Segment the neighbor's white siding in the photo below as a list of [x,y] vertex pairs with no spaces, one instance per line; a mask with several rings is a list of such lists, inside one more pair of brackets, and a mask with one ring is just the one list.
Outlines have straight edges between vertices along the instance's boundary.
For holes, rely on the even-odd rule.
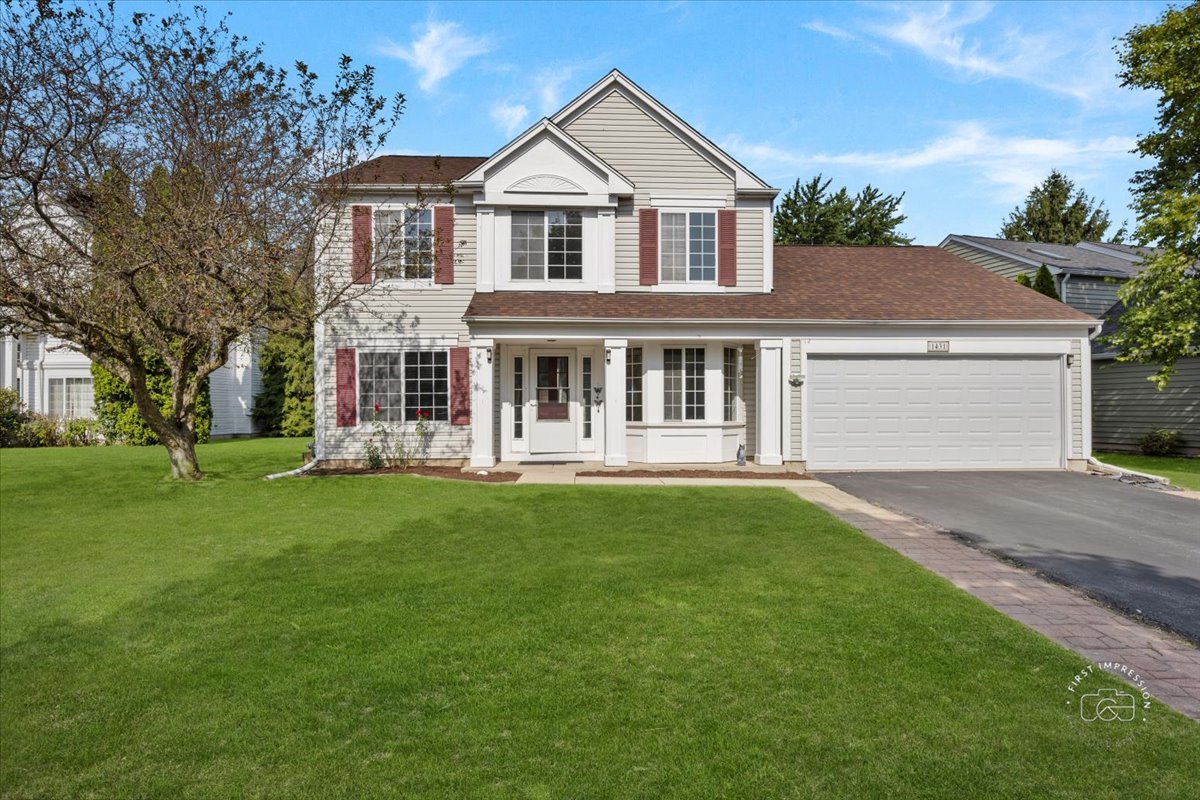
[[209,391],[212,408],[212,420],[211,437],[218,437],[251,435],[256,432],[252,416],[255,397],[261,390],[260,347],[253,337],[230,345],[226,363],[209,376]]

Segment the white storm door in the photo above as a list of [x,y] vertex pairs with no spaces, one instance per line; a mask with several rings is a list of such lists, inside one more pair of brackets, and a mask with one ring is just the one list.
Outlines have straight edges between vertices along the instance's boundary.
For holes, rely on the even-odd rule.
[[530,437],[530,454],[567,453],[576,453],[578,449],[576,410],[577,402],[571,382],[572,370],[572,354],[568,351],[534,351],[530,353],[533,368],[533,404]]

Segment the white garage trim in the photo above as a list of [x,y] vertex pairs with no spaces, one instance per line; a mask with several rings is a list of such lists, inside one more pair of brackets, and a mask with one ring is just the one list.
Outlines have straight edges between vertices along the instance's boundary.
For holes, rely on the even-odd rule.
[[806,345],[805,419],[802,426],[807,466],[809,470],[960,469],[1060,469],[1066,464],[1068,423],[1064,359],[1056,353],[1010,356],[984,354],[916,355],[889,352],[849,355],[811,354],[818,342]]
[[930,341],[946,342],[949,349],[943,355],[997,355],[1001,356],[1022,355],[1065,355],[1070,352],[1071,339],[1013,338],[996,339],[988,338],[958,338],[932,333],[929,338],[831,339],[807,339],[806,352],[811,355],[841,354],[850,355],[889,354],[928,354]]

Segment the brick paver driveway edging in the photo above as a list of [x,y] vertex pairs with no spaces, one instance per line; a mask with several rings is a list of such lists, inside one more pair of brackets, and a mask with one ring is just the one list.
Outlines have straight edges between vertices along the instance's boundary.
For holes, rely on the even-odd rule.
[[869,503],[818,480],[790,487],[797,495],[816,504],[1003,613],[1094,662],[1117,662],[1137,667],[1154,697],[1190,717],[1200,721],[1200,650],[1181,639],[1133,621],[1068,588],[1040,578],[903,515]]

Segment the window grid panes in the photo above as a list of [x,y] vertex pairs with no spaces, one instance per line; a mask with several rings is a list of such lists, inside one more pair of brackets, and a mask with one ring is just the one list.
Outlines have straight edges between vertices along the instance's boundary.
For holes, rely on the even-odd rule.
[[582,373],[581,379],[582,405],[582,439],[592,439],[592,358],[586,356],[581,359],[582,363],[581,369]]
[[375,269],[377,278],[431,279],[433,274],[434,236],[432,208],[376,212],[375,219],[374,246],[376,254],[376,264]]
[[687,280],[687,215],[682,213],[662,213],[660,219],[662,228],[661,241],[661,281],[666,282],[683,282]]
[[358,352],[360,423],[365,424],[378,420],[384,422],[399,422],[403,420],[403,354],[399,352]]
[[513,280],[542,280],[545,275],[545,217],[542,211],[512,211],[512,234],[511,238],[512,276]]
[[663,350],[664,368],[664,419],[668,421],[678,421],[683,419],[683,350],[676,348],[668,348]]
[[405,353],[404,390],[404,420],[415,421],[423,417],[435,421],[448,421],[449,400],[448,357],[447,351],[411,351]]
[[725,347],[723,355],[723,381],[724,421],[733,422],[737,420],[737,358],[738,352],[737,348]]
[[581,213],[577,211],[550,211],[546,213],[547,235],[547,275],[550,280],[580,280],[582,276],[582,224]]
[[689,215],[689,280],[707,282],[716,280],[716,214],[712,212],[694,212]]
[[643,418],[643,381],[642,348],[627,348],[626,371],[626,421],[641,422]]
[[514,357],[513,374],[513,438],[519,440],[523,439],[524,384],[523,357]]
[[685,419],[690,420],[703,420],[705,416],[705,348],[685,348],[685,390],[684,403]]
[[447,421],[449,413],[448,353],[444,351],[358,352],[359,405],[359,424],[368,424],[376,420],[383,422],[416,421],[422,414],[431,421]]
[[91,378],[51,378],[48,382],[48,407],[50,416],[63,419],[74,419],[92,416],[94,401],[93,383]]

